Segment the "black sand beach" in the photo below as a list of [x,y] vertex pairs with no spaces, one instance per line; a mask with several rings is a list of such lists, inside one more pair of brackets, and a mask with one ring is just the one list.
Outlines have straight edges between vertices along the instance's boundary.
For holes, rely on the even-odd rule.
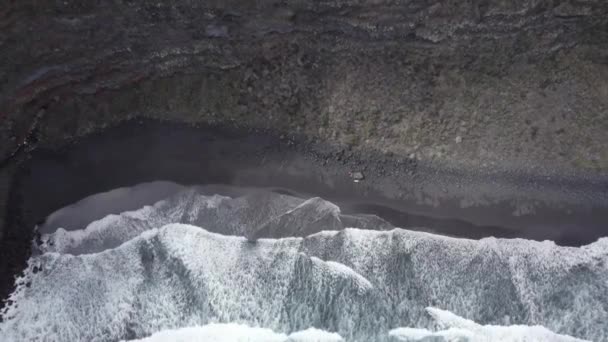
[[[466,175],[420,163],[415,160],[392,160],[374,153],[355,154],[341,146],[329,146],[273,133],[222,127],[203,127],[138,120],[129,122],[77,141],[58,151],[36,150],[23,165],[11,188],[10,215],[2,250],[13,240],[30,241],[36,224],[43,223],[51,213],[91,195],[141,183],[161,180],[186,185],[226,185],[234,187],[263,187],[301,197],[318,196],[338,204],[345,213],[376,214],[397,227],[473,239],[488,237],[552,240],[561,245],[577,246],[590,243],[608,234],[608,205],[607,180],[601,179],[514,174],[483,174],[473,171]],[[152,204],[154,197],[175,190],[170,187],[131,200],[123,198],[123,204],[109,209],[109,213],[135,209],[137,202]],[[30,253],[29,244],[24,243],[22,248],[11,253],[12,260],[3,260],[14,265],[24,265]],[[2,296],[7,295],[12,285],[14,273],[2,273]],[[355,183],[351,176],[354,171],[365,175],[362,181]]]

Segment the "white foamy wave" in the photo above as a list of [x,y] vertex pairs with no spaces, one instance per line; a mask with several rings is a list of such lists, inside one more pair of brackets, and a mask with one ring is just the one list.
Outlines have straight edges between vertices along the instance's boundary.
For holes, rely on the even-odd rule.
[[288,336],[287,342],[339,342],[344,341],[340,334],[327,332],[322,330],[313,328],[310,328],[305,330],[293,333]]
[[[575,338],[569,336],[556,334],[541,326],[524,326],[520,325],[510,326],[484,326],[463,318],[459,317],[448,311],[430,307],[426,309],[442,330],[436,331],[431,331],[427,329],[407,328],[397,328],[388,332],[389,338],[395,342],[422,342],[426,341],[445,342],[457,341],[462,342],[488,342],[492,341],[511,342],[550,342],[589,342],[584,340]],[[164,330],[145,338],[129,341],[136,342],[252,342],[340,342],[345,340],[338,334],[312,328],[288,334],[277,333],[269,329],[248,326],[240,324],[229,323],[227,324],[211,324],[200,327],[190,327],[173,330]]]
[[342,215],[339,208],[332,203],[319,198],[303,199],[270,192],[256,191],[234,198],[217,195],[205,195],[195,188],[182,191],[151,206],[146,206],[138,210],[125,212],[119,215],[113,214],[93,222],[81,230],[66,230],[60,227],[54,234],[44,234],[43,239],[42,251],[74,254],[93,253],[116,247],[145,231],[161,227],[173,223],[183,223],[203,227],[209,231],[229,235],[243,236],[253,239],[268,237],[305,236],[324,230],[338,230],[346,228],[341,219],[346,216],[348,223],[354,223],[357,227],[381,229],[393,228],[387,223],[374,215]]
[[153,182],[139,184],[132,187],[120,188],[87,197],[73,204],[63,208],[49,215],[45,221],[39,228],[40,232],[45,234],[56,230],[57,228],[62,227],[68,230],[78,229],[82,229],[93,221],[101,219],[106,216],[119,213],[130,210],[136,210],[146,205],[152,204],[165,199],[185,189],[184,186],[175,183],[162,181],[157,181]]
[[340,342],[344,340],[337,334],[313,328],[287,335],[282,333],[277,333],[269,329],[255,327],[251,327],[240,324],[229,323],[225,324],[211,324],[200,327],[190,327],[173,330],[166,330],[156,333],[149,337],[135,340],[130,340],[130,342]]
[[293,333],[288,335],[275,332],[269,329],[252,327],[241,324],[228,323],[222,324],[215,323],[199,327],[191,327],[172,330],[164,330],[156,333],[149,337],[135,340],[128,340],[131,342],[234,342],[340,342],[344,341],[340,335],[317,329],[311,328]]
[[585,342],[585,340],[574,338],[570,336],[557,334],[541,326],[531,326],[517,325],[511,326],[481,325],[453,314],[451,312],[430,307],[426,309],[435,320],[437,324],[443,330],[435,331],[431,331],[427,329],[405,328],[398,328],[390,331],[389,335],[398,341],[407,342],[421,342],[425,341],[446,342],[456,341],[463,342],[489,342],[493,341],[512,342]]
[[227,323],[229,324],[211,324],[200,327],[190,327],[171,330],[164,330],[142,339],[128,340],[134,342],[284,342],[288,340],[285,334],[276,333],[269,329],[251,327],[244,325]]
[[[91,224],[84,230],[59,231],[45,237],[42,253],[31,258],[27,269],[2,316],[0,341],[44,340],[51,341],[108,341],[143,338],[163,330],[173,330],[185,327],[206,327],[208,333],[214,323],[230,323],[267,328],[275,332],[314,331],[310,327],[338,334],[347,341],[388,341],[414,335],[435,337],[455,330],[476,338],[520,331],[522,336],[541,336],[553,332],[599,341],[608,340],[608,238],[579,248],[557,246],[553,243],[522,240],[483,239],[479,241],[452,238],[407,230],[375,231],[348,228],[330,232],[325,231],[304,237],[250,240],[241,236],[227,236],[206,231],[207,227],[239,235],[246,229],[272,226],[273,234],[282,235],[281,225],[291,224],[304,230],[285,227],[287,233],[314,231],[328,222],[340,222],[342,217],[337,207],[319,199],[306,201],[276,194],[256,194],[251,197],[206,196],[190,191],[134,212],[112,215]],[[431,305],[448,310],[455,315],[429,313],[425,308]],[[388,331],[396,327],[413,327],[409,329]],[[171,224],[186,221],[197,225]],[[445,326],[438,332],[434,328],[437,324]],[[476,322],[464,320],[456,315],[469,318]]]
[[313,264],[320,268],[327,270],[331,274],[333,273],[336,277],[340,277],[353,279],[362,289],[372,289],[373,287],[372,283],[364,277],[357,273],[351,268],[339,263],[331,261],[326,262],[320,259],[315,257],[310,257]]

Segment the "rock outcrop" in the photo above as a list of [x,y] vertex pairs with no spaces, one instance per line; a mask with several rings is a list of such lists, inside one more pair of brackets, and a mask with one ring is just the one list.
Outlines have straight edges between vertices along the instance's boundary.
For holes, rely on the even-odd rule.
[[59,1],[55,2],[13,1],[0,11],[0,118],[1,132],[0,157],[5,158],[28,139],[51,146],[126,119],[141,116],[196,123],[222,123],[274,129],[356,147],[364,146],[455,167],[534,171],[543,170],[606,172],[608,168],[608,21],[608,3],[602,0],[525,0],[425,1],[421,0],[319,1],[181,1],[154,2],[128,1],[99,2]]

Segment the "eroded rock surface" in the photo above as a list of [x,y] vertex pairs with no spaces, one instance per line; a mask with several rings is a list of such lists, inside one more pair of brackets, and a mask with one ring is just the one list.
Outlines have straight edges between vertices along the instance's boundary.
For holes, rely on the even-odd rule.
[[608,3],[602,0],[434,1],[234,1],[189,1],[157,2],[121,1],[98,3],[13,1],[0,12],[0,70],[1,156],[6,157],[29,135],[52,147],[70,137],[84,134],[125,119],[140,116],[198,123],[224,123],[269,128],[357,147],[364,146],[457,167],[519,170],[608,171],[608,51]]

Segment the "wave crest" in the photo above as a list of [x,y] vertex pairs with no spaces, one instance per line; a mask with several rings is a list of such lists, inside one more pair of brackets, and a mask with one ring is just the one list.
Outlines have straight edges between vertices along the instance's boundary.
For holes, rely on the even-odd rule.
[[[60,230],[45,237],[42,254],[32,257],[27,270],[4,313],[0,329],[7,340],[29,340],[43,336],[50,341],[109,341],[140,338],[162,330],[222,323],[248,324],[283,332],[301,331],[313,327],[338,334],[348,341],[380,341],[398,337],[385,333],[396,327],[415,327],[422,330],[409,332],[436,334],[433,329],[438,322],[446,325],[448,330],[459,329],[483,336],[488,325],[541,325],[560,333],[596,340],[608,340],[608,303],[608,238],[580,248],[560,247],[553,243],[522,240],[483,239],[478,241],[452,238],[407,230],[373,231],[338,226],[339,231],[324,231],[303,237],[265,238],[252,241],[246,237],[221,235],[204,229],[238,232],[245,227],[262,227],[275,221],[276,227],[299,220],[297,232],[304,233],[322,218],[341,222],[339,207],[319,199],[308,202],[279,194],[266,195],[266,200],[277,199],[281,204],[259,204],[260,197],[242,198],[207,196],[188,191],[138,211],[111,216],[91,224],[86,229],[73,231]],[[450,316],[440,311],[425,310],[430,304],[481,323],[460,319],[448,320]],[[171,220],[192,222],[198,225],[175,224]]]

